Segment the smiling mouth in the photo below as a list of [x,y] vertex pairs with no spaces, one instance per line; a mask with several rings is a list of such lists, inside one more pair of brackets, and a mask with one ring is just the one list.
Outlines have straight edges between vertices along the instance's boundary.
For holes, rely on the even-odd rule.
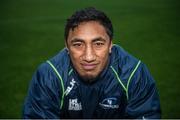
[[93,70],[96,68],[97,64],[82,64],[83,69],[88,71]]

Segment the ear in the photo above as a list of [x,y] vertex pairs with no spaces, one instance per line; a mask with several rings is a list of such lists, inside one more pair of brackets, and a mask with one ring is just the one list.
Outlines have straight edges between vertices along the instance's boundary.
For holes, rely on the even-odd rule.
[[109,49],[109,53],[111,53],[112,49],[111,51],[113,44],[111,39]]
[[65,47],[68,52],[69,55],[69,49],[66,41],[65,43]]
[[67,43],[65,40],[65,47],[68,48]]

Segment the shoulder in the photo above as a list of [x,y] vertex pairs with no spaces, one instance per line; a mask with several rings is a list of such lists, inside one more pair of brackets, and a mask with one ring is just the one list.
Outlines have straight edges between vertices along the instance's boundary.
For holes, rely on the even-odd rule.
[[128,98],[128,90],[130,87],[132,93],[136,87],[140,87],[143,88],[146,86],[154,86],[155,84],[155,82],[149,71],[147,67],[144,63],[133,56],[131,55],[127,52],[121,47],[117,45],[114,45],[112,51],[111,59],[112,59],[111,65],[116,73],[116,75],[121,83],[121,84],[127,93],[126,93]]
[[67,68],[70,64],[70,58],[68,52],[66,48],[63,49],[56,55],[50,59],[48,60],[58,69],[63,70]]
[[[55,79],[59,79],[57,73],[56,74],[55,70],[56,69],[59,75],[62,77],[64,76],[64,72],[68,71],[69,61],[69,59],[68,54],[66,49],[61,50],[57,55],[56,55],[48,60],[51,64],[50,66],[50,64],[46,61],[45,61],[39,65],[36,71],[33,76],[33,77],[37,82],[37,80],[45,83],[56,82],[58,81]],[[52,64],[55,69],[52,68]]]
[[132,77],[131,80],[132,78],[132,83],[130,84],[135,85],[141,84],[144,85],[152,85],[153,84],[154,85],[155,84],[155,80],[154,79],[150,73],[150,72],[147,67],[142,61],[141,64],[139,64],[138,68],[136,70],[131,77]]
[[140,60],[139,60],[130,54],[121,47],[122,46],[117,45],[113,45],[112,49],[111,58],[111,63],[112,67],[113,67],[117,70],[119,74],[123,79],[127,79],[128,75],[129,77],[130,75],[139,63]]
[[69,61],[69,56],[67,51],[65,47],[64,49],[63,49],[54,56],[48,60],[46,61],[45,61],[38,66],[37,70],[43,73],[44,72],[52,71],[51,70],[51,68],[47,61],[50,61],[56,69],[61,69],[62,71],[64,67],[65,68],[67,66],[67,62],[68,64],[70,60]]

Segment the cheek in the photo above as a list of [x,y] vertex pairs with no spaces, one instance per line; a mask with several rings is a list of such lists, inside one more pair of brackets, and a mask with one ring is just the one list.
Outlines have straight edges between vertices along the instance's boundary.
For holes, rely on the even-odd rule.
[[75,54],[71,53],[70,56],[72,61],[76,61],[77,63],[78,59],[78,56]]
[[72,61],[72,62],[76,67],[80,62],[80,60],[81,56],[80,58],[81,54],[80,52],[75,52],[69,51],[70,57]]
[[106,60],[104,59],[108,58],[109,54],[109,49],[107,49],[97,52],[99,57],[100,58]]
[[107,50],[105,50],[99,53],[98,54],[98,59],[101,63],[101,67],[104,67],[108,60],[109,55],[109,51]]

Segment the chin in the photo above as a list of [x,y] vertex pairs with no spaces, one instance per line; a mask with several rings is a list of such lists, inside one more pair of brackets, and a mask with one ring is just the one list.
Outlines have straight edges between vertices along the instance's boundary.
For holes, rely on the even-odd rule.
[[97,76],[98,75],[91,75],[87,74],[89,75],[84,75],[80,77],[84,80],[83,81],[87,82],[91,82],[90,83],[96,80]]

